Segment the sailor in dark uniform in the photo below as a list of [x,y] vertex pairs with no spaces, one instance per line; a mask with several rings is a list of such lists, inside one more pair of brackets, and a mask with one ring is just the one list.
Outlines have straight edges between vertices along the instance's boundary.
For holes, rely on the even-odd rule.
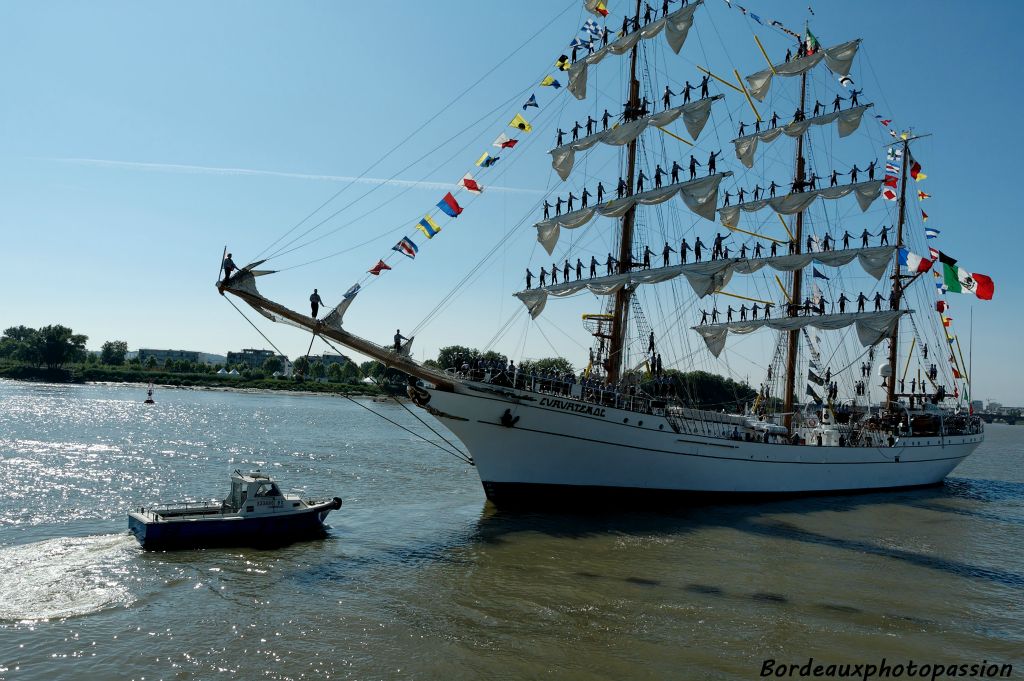
[[224,272],[223,283],[227,283],[233,272],[238,269],[233,261],[231,253],[228,253],[223,261],[222,267]]
[[396,332],[394,338],[394,350],[397,354],[401,352],[401,340],[409,340],[400,333],[400,329],[396,329]]
[[694,180],[696,177],[696,168],[701,165],[691,153],[689,167],[690,176],[690,180]]
[[675,252],[675,249],[671,248],[667,240],[664,245],[663,252],[663,266],[668,267],[670,263],[670,257],[668,253]]
[[317,316],[320,305],[323,305],[323,301],[318,294],[317,289],[314,289],[313,293],[310,295],[309,299],[311,306],[311,316],[315,319]]

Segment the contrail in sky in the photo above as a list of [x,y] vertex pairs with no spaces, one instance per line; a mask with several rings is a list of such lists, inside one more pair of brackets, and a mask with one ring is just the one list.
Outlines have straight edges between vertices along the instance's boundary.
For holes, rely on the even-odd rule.
[[[69,164],[185,174],[201,174],[231,176],[260,176],[333,182],[353,182],[363,184],[421,188],[434,190],[439,189],[452,189],[456,183],[447,183],[379,178],[297,173],[254,169],[161,163],[138,162],[83,158],[44,158],[36,160],[43,160]],[[535,194],[543,194],[545,191],[519,188],[485,185],[487,191]]]

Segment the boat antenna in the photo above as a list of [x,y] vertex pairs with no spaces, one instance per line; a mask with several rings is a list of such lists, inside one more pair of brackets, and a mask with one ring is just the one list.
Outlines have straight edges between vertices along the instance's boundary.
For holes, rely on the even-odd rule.
[[[617,383],[620,379],[626,328],[628,320],[629,302],[631,293],[628,287],[624,286],[615,294],[615,299],[608,356],[607,383]],[[632,241],[636,207],[635,202],[623,216],[620,241],[618,268],[619,274],[629,272],[632,264]],[[631,50],[630,67],[629,96],[626,107],[627,111],[637,112],[640,106],[639,91],[639,82],[636,76],[638,52],[641,41],[638,40]],[[626,183],[628,192],[633,194],[636,157],[636,150],[639,136],[628,144],[627,151],[628,155]],[[636,0],[636,17],[640,16],[641,0]]]

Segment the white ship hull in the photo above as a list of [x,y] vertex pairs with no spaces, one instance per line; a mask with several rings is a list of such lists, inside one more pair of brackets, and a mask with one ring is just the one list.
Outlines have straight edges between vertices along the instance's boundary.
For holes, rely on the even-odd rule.
[[[721,435],[732,431],[733,423],[725,414],[717,425],[704,420],[685,422],[677,433],[667,417],[593,405],[567,397],[461,385],[453,392],[429,389],[431,411],[461,440],[472,455],[488,498],[496,503],[518,505],[594,497],[601,499],[627,496],[654,501],[670,496],[680,501],[705,495],[787,495],[863,491],[937,484],[980,444],[984,433],[941,437],[903,437],[890,447],[879,436],[879,447],[806,446],[732,440]],[[507,408],[519,420],[510,426],[503,425],[501,417]]]

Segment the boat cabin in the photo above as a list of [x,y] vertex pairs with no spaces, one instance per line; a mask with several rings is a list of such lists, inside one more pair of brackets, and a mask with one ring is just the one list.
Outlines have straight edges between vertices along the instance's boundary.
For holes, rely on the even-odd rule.
[[244,510],[250,512],[257,510],[257,507],[275,507],[283,505],[284,497],[275,481],[268,475],[256,471],[245,474],[236,469],[231,476],[231,488],[229,496],[224,502],[224,507],[233,512],[240,512]]

